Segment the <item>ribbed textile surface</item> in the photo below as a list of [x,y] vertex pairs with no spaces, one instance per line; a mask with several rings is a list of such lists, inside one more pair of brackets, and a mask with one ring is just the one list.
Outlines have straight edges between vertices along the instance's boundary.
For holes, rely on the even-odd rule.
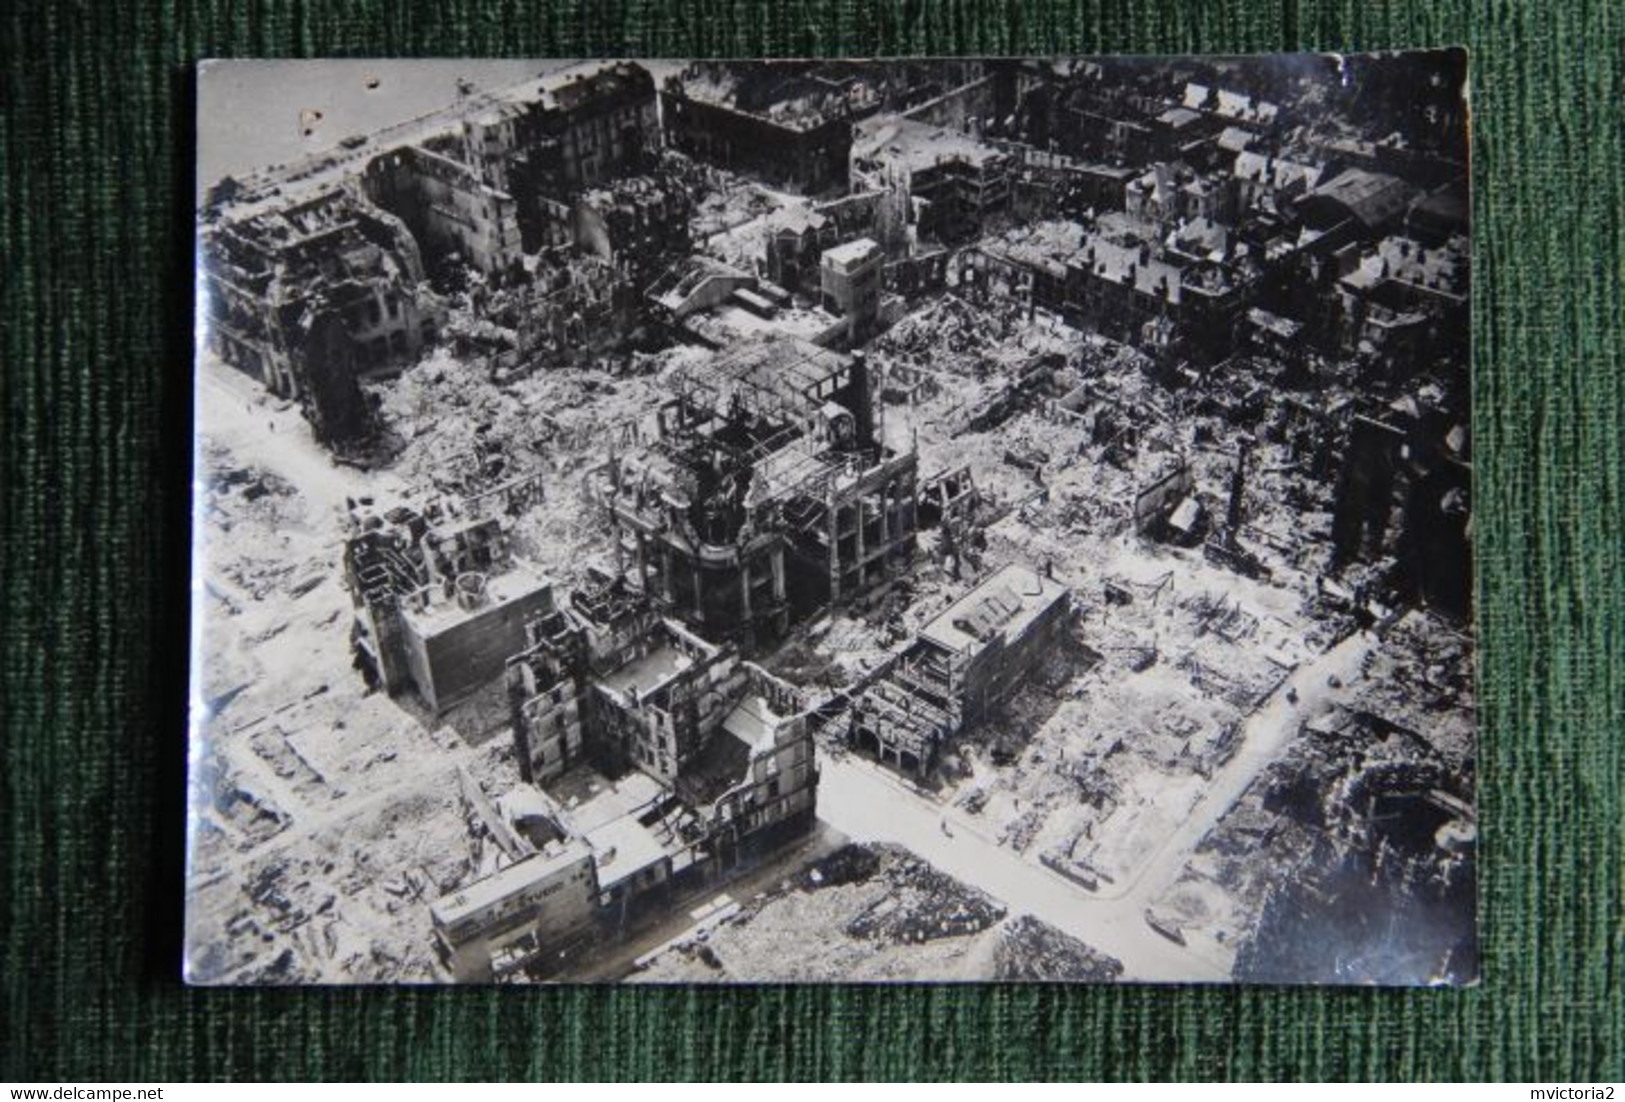
[[[509,0],[358,0],[349,4],[125,1],[6,5],[3,27],[0,385],[3,808],[0,1079],[684,1077],[1503,1078],[1570,1083],[1625,1078],[1625,767],[1625,325],[1625,7],[1616,0],[1224,0],[928,4],[921,0],[653,3],[582,0],[532,8]],[[959,987],[672,989],[187,991],[178,984],[184,779],[191,313],[191,65],[198,57],[359,55],[684,56],[975,54],[1344,50],[1454,44],[1473,48],[1476,528],[1480,614],[1483,985],[1470,991]]]

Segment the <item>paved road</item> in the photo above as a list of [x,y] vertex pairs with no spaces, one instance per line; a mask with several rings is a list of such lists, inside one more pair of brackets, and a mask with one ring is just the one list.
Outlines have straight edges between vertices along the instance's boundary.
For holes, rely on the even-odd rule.
[[[297,406],[271,398],[255,380],[204,353],[196,370],[196,405],[200,431],[229,445],[235,462],[254,465],[278,475],[319,508],[344,511],[346,496],[399,493],[402,487],[399,477],[389,471],[365,471],[337,464],[315,439]],[[342,530],[334,525],[335,537]]]
[[[1133,881],[1120,883],[1105,894],[1118,897],[1142,909],[1176,880],[1201,841],[1235,803],[1264,768],[1279,756],[1298,729],[1300,720],[1315,713],[1333,692],[1330,677],[1349,685],[1358,675],[1360,666],[1374,643],[1363,631],[1344,640],[1320,656],[1299,668],[1243,726],[1234,757],[1215,773],[1183,822],[1159,847]],[[1287,700],[1287,687],[1296,689],[1297,703]]]
[[[1145,907],[1178,878],[1192,852],[1296,731],[1298,719],[1329,694],[1328,677],[1350,681],[1372,642],[1360,634],[1344,641],[1297,671],[1241,729],[1236,756],[1214,776],[1203,795],[1135,878],[1110,895],[1092,892],[981,834],[978,821],[937,802],[871,761],[853,756],[824,757],[819,795],[820,818],[854,840],[889,842],[904,846],[943,871],[998,898],[1014,913],[1028,913],[1121,960],[1128,979],[1159,981],[1224,981],[1230,964],[1193,946],[1181,946],[1150,929],[1144,918]],[[1297,705],[1286,700],[1288,686],[1297,689]]]
[[[978,833],[962,816],[910,791],[869,761],[849,757],[824,759],[819,794],[820,818],[856,841],[888,841],[906,847],[942,871],[999,899],[1014,913],[1028,913],[1121,960],[1128,978],[1165,981],[1226,979],[1223,969],[1155,933],[1144,923],[1143,916],[1121,901],[1105,901]],[[946,818],[953,835],[944,834],[942,824]]]

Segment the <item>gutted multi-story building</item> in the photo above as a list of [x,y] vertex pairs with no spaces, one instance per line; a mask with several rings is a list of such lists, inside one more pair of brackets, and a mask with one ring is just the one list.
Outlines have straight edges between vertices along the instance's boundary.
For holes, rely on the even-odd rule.
[[1064,311],[1070,319],[1116,340],[1129,341],[1159,352],[1165,349],[1201,363],[1224,359],[1234,344],[1234,318],[1254,302],[1264,270],[1257,258],[1235,255],[1198,257],[1128,233],[1097,232],[1088,236],[1067,263]]
[[[484,807],[487,831],[500,839],[509,864],[433,905],[436,941],[444,965],[459,978],[497,979],[526,967],[542,968],[574,942],[613,931],[647,902],[689,893],[804,834],[814,824],[818,775],[806,710],[798,692],[725,647],[708,643],[658,611],[619,580],[594,575],[565,605],[535,617],[527,629],[528,645],[508,663],[515,748],[527,786],[504,818],[476,793],[469,802]],[[563,788],[584,772],[599,779],[565,798]]]
[[1333,566],[1341,570],[1356,562],[1386,562],[1386,579],[1398,596],[1418,600],[1456,617],[1470,611],[1472,580],[1469,568],[1472,528],[1470,441],[1464,426],[1464,411],[1434,404],[1421,394],[1414,394],[1350,418],[1337,482],[1332,522]]
[[931,771],[944,741],[977,721],[1012,693],[1069,629],[1074,613],[1069,589],[1025,566],[1010,564],[994,572],[920,630],[912,644],[880,668],[853,702],[848,737],[853,745],[904,772],[925,775]]
[[859,345],[874,334],[879,323],[884,257],[879,245],[869,238],[860,238],[824,251],[821,260],[821,282],[823,306],[826,311],[844,319],[847,327],[846,338],[852,345]]
[[438,151],[427,145],[399,147],[374,157],[362,174],[362,185],[374,203],[398,216],[405,223],[421,249],[431,277],[460,262],[490,276],[502,276],[512,271],[522,258],[516,201],[506,192],[484,182],[474,170],[451,155],[454,150]]
[[854,183],[869,189],[902,189],[913,205],[918,237],[951,245],[965,242],[986,232],[1010,213],[1017,156],[991,143],[958,131],[903,118],[880,116],[865,121],[858,128],[852,151]]
[[661,144],[654,80],[647,70],[634,62],[621,62],[595,67],[576,67],[501,90],[490,104],[471,113],[462,124],[463,158],[485,184],[515,197],[522,243],[526,252],[567,239],[569,202],[576,194],[621,176],[638,174],[649,167]]
[[570,212],[573,242],[578,249],[601,259],[628,275],[631,287],[640,290],[676,259],[687,255],[691,244],[689,226],[694,203],[686,185],[670,173],[627,177],[584,191],[575,201]]
[[824,252],[840,243],[839,229],[834,219],[817,212],[793,209],[786,213],[767,235],[764,251],[764,269],[769,281],[791,292],[812,296],[819,295],[821,286],[821,259]]
[[381,513],[368,505],[357,505],[351,515],[351,535],[345,550],[345,572],[356,610],[351,634],[358,668],[369,683],[395,696],[413,691],[436,714],[463,700],[502,675],[509,658],[526,646],[525,623],[554,609],[551,582],[511,552],[507,518],[446,500],[421,511],[402,505]]
[[1464,356],[1458,336],[1468,325],[1469,289],[1465,238],[1456,238],[1432,249],[1411,237],[1387,236],[1362,253],[1358,264],[1340,278],[1336,287],[1340,344],[1351,351],[1366,348],[1384,357],[1390,365],[1401,365],[1426,357],[1438,362]]
[[319,441],[341,450],[370,436],[373,410],[360,387],[362,381],[400,370],[434,340],[443,321],[443,306],[423,284],[424,270],[419,246],[407,226],[352,187],[340,185],[275,209],[217,221],[205,229],[204,302],[209,343],[221,360],[253,376],[275,395],[299,401]]
[[742,341],[674,378],[674,396],[658,409],[658,439],[638,454],[613,457],[589,477],[616,530],[618,554],[634,586],[708,637],[753,644],[782,635],[794,614],[841,602],[890,584],[913,558],[916,532],[916,455],[889,447],[877,434],[871,382],[863,356],[837,353],[797,338],[769,337]]
[[1124,193],[1124,210],[1132,217],[1157,225],[1164,230],[1195,219],[1222,220],[1228,216],[1231,192],[1224,182],[1214,177],[1197,172],[1184,163],[1158,162],[1149,170],[1129,182]]
[[668,80],[661,89],[661,115],[671,147],[695,158],[797,192],[812,194],[846,188],[853,119],[869,102],[863,88],[817,77],[805,63],[750,63],[707,62],[694,64]]

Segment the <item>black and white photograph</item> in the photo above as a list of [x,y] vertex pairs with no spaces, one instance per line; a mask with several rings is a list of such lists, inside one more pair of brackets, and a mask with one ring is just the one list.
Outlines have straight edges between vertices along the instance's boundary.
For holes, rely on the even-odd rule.
[[865,60],[380,60],[206,61],[197,68],[196,317],[191,724],[187,800],[185,979],[198,985],[897,982],[1215,983],[1457,986],[1479,980],[1467,54],[1459,49],[1372,54]]

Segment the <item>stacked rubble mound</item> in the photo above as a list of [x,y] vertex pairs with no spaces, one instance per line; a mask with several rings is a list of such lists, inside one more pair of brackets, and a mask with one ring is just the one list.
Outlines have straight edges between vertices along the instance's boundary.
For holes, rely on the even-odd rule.
[[[770,981],[775,982],[839,981],[864,982],[907,980],[927,975],[944,979],[985,980],[996,978],[995,954],[1005,935],[1003,906],[985,894],[947,876],[898,846],[850,843],[831,852],[776,888],[742,904],[729,919],[680,941],[648,963],[638,978],[658,982]],[[1020,956],[1046,955],[1081,960],[1075,949],[1063,954],[1047,948],[1043,954],[1019,949]],[[1022,927],[1015,935],[1023,945],[1032,939]]]
[[881,847],[877,870],[889,889],[886,895],[845,925],[845,932],[853,938],[894,943],[920,943],[940,938],[979,933],[1006,915],[1004,906],[982,892],[967,886],[941,872],[900,847]]
[[993,953],[994,979],[1004,981],[1114,982],[1121,976],[1124,969],[1120,961],[1029,915],[1021,915],[1004,924]]

